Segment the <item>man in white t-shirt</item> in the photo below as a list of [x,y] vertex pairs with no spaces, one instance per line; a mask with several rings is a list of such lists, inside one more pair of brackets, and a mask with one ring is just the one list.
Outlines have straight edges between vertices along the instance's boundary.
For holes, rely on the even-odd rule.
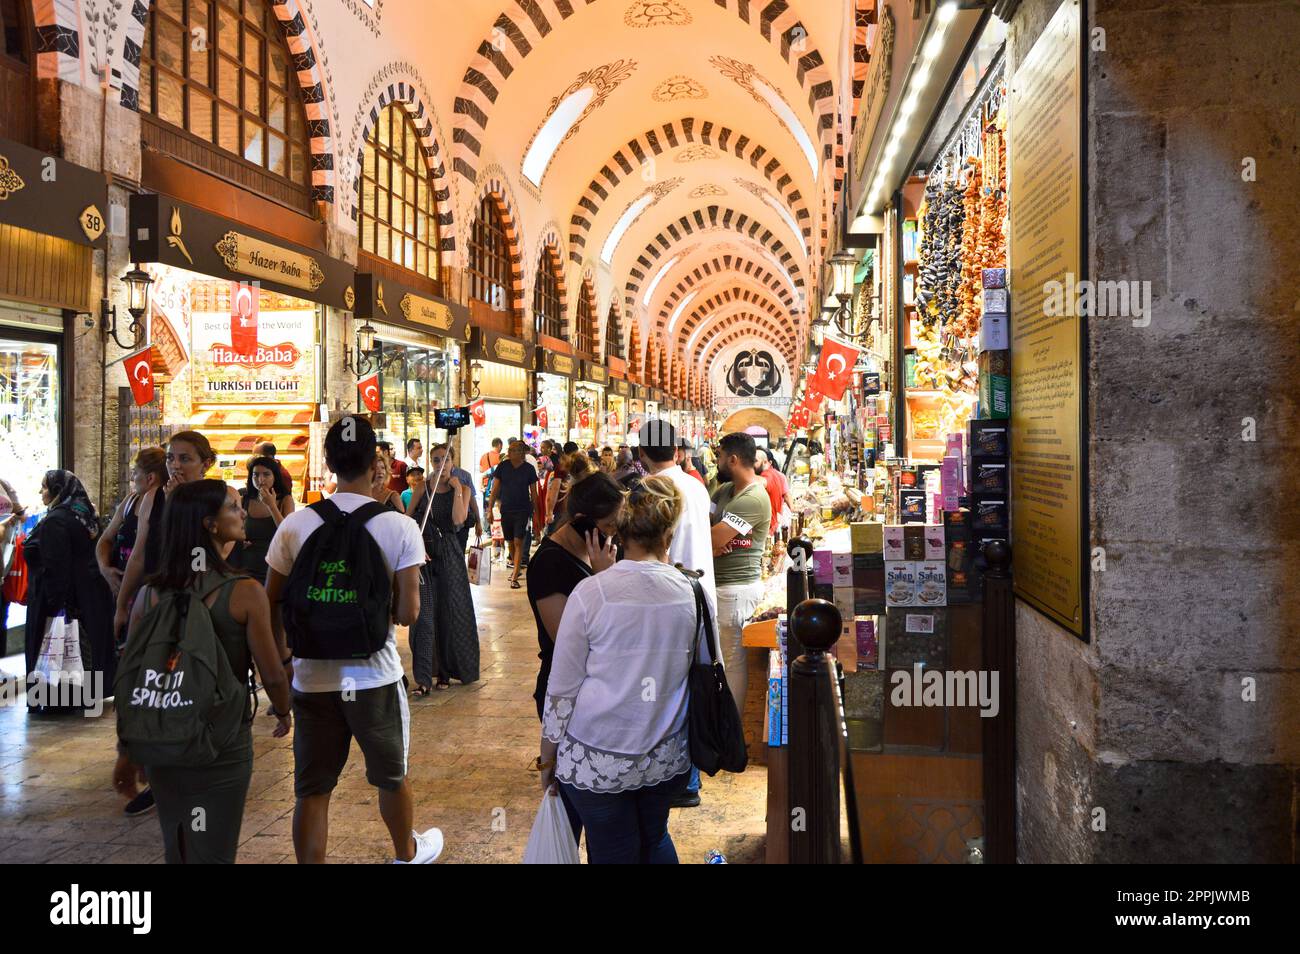
[[[281,609],[292,567],[305,542],[324,521],[310,506],[286,517],[273,537],[267,556],[267,590],[277,640],[292,672],[296,803],[293,824],[293,837],[298,863],[324,863],[326,853],[330,796],[348,759],[351,742],[355,737],[365,759],[367,780],[379,790],[379,810],[393,840],[397,863],[432,863],[443,849],[443,835],[436,827],[419,834],[413,830],[413,795],[407,775],[410,717],[392,622],[383,648],[364,659],[288,659]],[[337,477],[338,487],[330,502],[347,514],[374,501],[369,492],[379,465],[374,428],[362,417],[345,417],[330,427],[323,444],[327,466]],[[386,512],[372,517],[364,526],[379,546],[394,587],[393,621],[410,626],[419,614],[419,570],[427,557],[418,526],[402,513]]]
[[[716,634],[716,598],[713,567],[713,552],[710,521],[711,500],[705,485],[685,472],[676,462],[678,442],[675,429],[668,421],[650,420],[644,423],[638,432],[638,454],[648,476],[661,476],[672,481],[684,498],[682,515],[671,537],[668,553],[670,562],[702,573],[700,582],[715,621],[714,630]],[[700,778],[698,769],[692,768],[686,791],[672,800],[671,807],[697,807],[700,803]]]

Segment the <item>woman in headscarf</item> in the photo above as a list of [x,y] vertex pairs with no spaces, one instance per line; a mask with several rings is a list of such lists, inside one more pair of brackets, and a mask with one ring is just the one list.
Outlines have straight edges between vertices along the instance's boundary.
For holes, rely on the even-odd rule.
[[[77,621],[83,668],[90,673],[102,673],[102,685],[91,678],[84,684],[93,692],[101,687],[104,694],[110,693],[117,665],[111,626],[113,598],[108,584],[98,570],[94,551],[99,528],[95,510],[80,480],[67,470],[47,470],[41,484],[41,498],[48,510],[25,541],[24,550],[30,576],[25,648],[27,673],[35,672],[48,624],[61,614],[70,622]],[[95,696],[84,696],[80,701],[89,703]]]

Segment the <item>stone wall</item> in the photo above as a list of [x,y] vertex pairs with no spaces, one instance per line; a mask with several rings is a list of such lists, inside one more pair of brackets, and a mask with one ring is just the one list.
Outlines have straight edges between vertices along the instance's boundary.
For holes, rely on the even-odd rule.
[[[1290,580],[1300,562],[1296,472],[1300,281],[1294,262],[1300,249],[1300,83],[1300,4],[1293,2],[1094,0],[1090,25],[1106,48],[1090,53],[1088,76],[1089,279],[1151,282],[1152,305],[1148,328],[1123,318],[1093,318],[1088,335],[1092,546],[1104,549],[1105,569],[1092,575],[1093,643],[1085,645],[1022,604],[1018,614],[1018,768],[1020,855],[1024,861],[1297,861],[1296,780],[1300,757],[1300,646],[1294,623],[1300,598]],[[1056,0],[1026,0],[1015,14],[1008,46],[1008,69],[1014,71],[1057,6]],[[1105,831],[1091,826],[1096,808],[1105,811]],[[1256,702],[1242,699],[1253,679]]]

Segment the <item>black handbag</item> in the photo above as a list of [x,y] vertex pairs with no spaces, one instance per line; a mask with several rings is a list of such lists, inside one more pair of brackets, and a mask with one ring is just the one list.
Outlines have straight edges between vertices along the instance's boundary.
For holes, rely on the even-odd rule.
[[[698,770],[712,778],[720,769],[737,774],[747,767],[747,753],[740,716],[726,680],[712,618],[697,574],[683,569],[693,588],[696,604],[696,631],[688,677],[688,732],[691,761]],[[699,661],[701,630],[708,641],[712,662],[704,663]]]

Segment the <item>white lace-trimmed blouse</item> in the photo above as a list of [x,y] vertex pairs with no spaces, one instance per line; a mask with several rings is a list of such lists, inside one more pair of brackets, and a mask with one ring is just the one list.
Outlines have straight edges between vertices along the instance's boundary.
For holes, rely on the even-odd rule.
[[[558,631],[543,713],[543,736],[558,744],[556,779],[595,792],[622,792],[663,782],[691,769],[687,736],[687,678],[697,623],[694,591],[684,576],[672,566],[657,562],[625,560],[577,584],[568,599]],[[701,643],[701,661],[709,660],[708,648]]]

